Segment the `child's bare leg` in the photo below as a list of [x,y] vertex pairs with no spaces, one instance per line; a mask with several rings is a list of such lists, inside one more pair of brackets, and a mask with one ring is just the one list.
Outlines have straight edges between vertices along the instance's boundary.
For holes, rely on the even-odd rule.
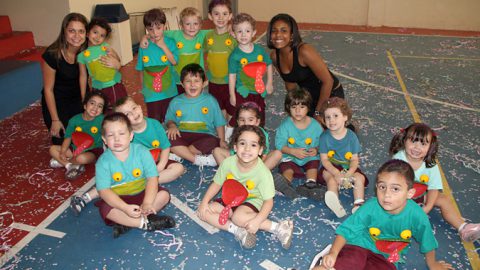
[[165,190],[162,190],[158,192],[154,200],[153,205],[153,206],[157,212],[164,208],[168,203],[170,200],[170,194],[169,192]]
[[364,193],[365,187],[364,189],[365,183],[365,177],[361,174],[357,172],[353,174],[354,178],[354,187],[353,192],[354,196],[354,200],[362,199],[363,201],[364,197]]
[[93,163],[94,161],[95,163],[96,158],[95,154],[94,154],[91,152],[84,152],[72,158],[71,161],[72,164],[80,164],[84,165]]
[[129,216],[124,212],[118,209],[114,208],[108,213],[107,218],[110,220],[118,224],[120,224],[128,227],[139,228],[141,227],[141,218],[133,218]]
[[221,164],[226,158],[230,156],[230,151],[226,149],[220,147],[216,147],[213,151],[212,153],[214,157],[217,164]]
[[285,170],[282,174],[290,183],[292,182],[294,175],[294,171],[292,169],[289,169]]
[[193,163],[195,160],[195,154],[190,151],[189,147],[181,145],[177,146],[171,147],[171,152],[184,159],[189,161]]
[[278,150],[274,150],[267,154],[266,159],[265,157],[264,163],[269,170],[271,170],[276,167],[279,163],[282,157],[282,152]]
[[334,176],[332,174],[325,170],[323,173],[323,177],[325,180],[327,184],[327,191],[325,194],[325,202],[328,208],[330,208],[335,214],[338,218],[340,218],[346,215],[346,212],[341,203],[339,199],[338,190],[338,183]]
[[[229,222],[225,223],[227,224],[221,225],[219,222],[219,216],[224,207],[224,206],[217,202],[210,202],[209,205],[209,209],[210,209],[205,216],[205,220],[204,221],[213,226],[220,229],[227,231],[229,226]],[[230,209],[230,216],[232,215],[232,211]]]
[[323,178],[324,178],[327,185],[327,190],[330,191],[334,192],[337,196],[338,198],[338,183],[335,179],[333,175],[326,170],[324,170],[323,173]]
[[185,171],[185,169],[183,165],[179,163],[174,163],[169,165],[165,168],[165,169],[159,172],[159,176],[158,180],[159,184],[162,184],[171,182],[175,180],[182,175]]
[[[64,160],[60,158],[61,145],[52,145],[49,150],[50,156],[59,162],[59,163],[65,167],[68,163],[71,163],[67,160]],[[66,151],[71,153],[71,151],[70,150]]]
[[454,207],[454,206],[447,196],[446,196],[442,193],[440,193],[437,198],[435,202],[435,206],[439,207],[441,211],[441,213],[444,219],[455,228],[458,230],[463,223],[465,222],[458,212]]
[[308,169],[306,172],[306,179],[309,180],[310,180],[310,179],[315,181],[316,183],[317,175],[318,171],[317,168],[312,168],[314,169]]

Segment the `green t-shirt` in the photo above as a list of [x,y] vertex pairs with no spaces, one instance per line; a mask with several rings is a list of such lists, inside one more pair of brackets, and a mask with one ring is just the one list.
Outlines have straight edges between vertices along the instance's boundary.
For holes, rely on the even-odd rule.
[[132,142],[140,144],[148,148],[148,149],[152,149],[159,148],[163,150],[170,147],[171,145],[170,141],[169,141],[167,136],[165,130],[158,120],[150,118],[146,118],[146,127],[144,131],[140,132],[134,132],[134,137]]
[[101,64],[99,60],[103,56],[107,55],[107,48],[110,46],[105,42],[99,45],[89,47],[84,51],[77,55],[77,61],[82,64],[86,65],[89,74],[92,79],[92,88],[100,90],[112,86],[121,81],[121,73],[117,70],[113,68],[107,67]]
[[229,32],[218,35],[215,30],[210,30],[206,35],[204,45],[205,53],[207,54],[206,58],[207,64],[207,76],[209,81],[216,84],[228,84],[228,59],[230,55],[238,44],[234,37],[231,36]]
[[[79,131],[84,132],[88,134],[93,137],[94,141],[93,145],[85,150],[86,151],[103,146],[101,135],[101,128],[104,115],[102,114],[94,118],[93,120],[89,121],[83,119],[83,113],[74,116],[70,119],[65,132],[65,138],[71,138],[74,131]],[[72,140],[72,146],[75,151],[76,148]]]

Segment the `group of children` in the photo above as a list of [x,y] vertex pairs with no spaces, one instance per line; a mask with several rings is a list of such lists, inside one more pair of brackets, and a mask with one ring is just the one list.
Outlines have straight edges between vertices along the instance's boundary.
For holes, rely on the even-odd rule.
[[[184,173],[183,159],[199,166],[220,166],[198,209],[199,217],[213,226],[231,232],[244,248],[254,248],[256,241],[256,233],[259,229],[273,233],[286,250],[291,246],[294,225],[292,220],[272,221],[267,218],[272,210],[275,190],[292,199],[302,196],[321,201],[339,218],[347,214],[339,198],[340,189],[353,189],[353,214],[337,229],[335,242],[321,262],[315,261],[320,269],[346,269],[361,259],[367,265],[384,265],[384,269],[393,269],[399,255],[378,248],[374,242],[399,237],[409,243],[411,236],[421,242],[421,252],[425,253],[427,264],[432,267],[449,265],[436,263],[434,251],[437,246],[427,215],[435,205],[439,207],[444,218],[458,230],[463,240],[474,241],[480,238],[480,224],[465,223],[447,197],[441,193],[442,183],[436,159],[438,147],[437,135],[426,124],[413,124],[393,137],[390,152],[395,160],[385,163],[378,172],[375,183],[377,196],[365,202],[364,190],[370,181],[359,167],[360,143],[355,133],[346,127],[353,114],[344,99],[333,97],[324,102],[321,109],[324,126],[308,115],[312,102],[309,92],[301,89],[288,91],[285,101],[285,111],[288,115],[275,132],[275,150],[269,151],[269,135],[262,127],[265,122],[265,96],[273,92],[271,59],[263,48],[252,41],[255,34],[255,20],[248,14],[241,13],[233,18],[229,0],[211,0],[209,7],[209,17],[216,27],[212,31],[201,30],[201,15],[195,8],[187,8],[180,13],[181,31],[165,31],[166,16],[159,8],[145,12],[144,23],[148,34],[142,41],[136,68],[140,73],[148,117],[144,116],[141,106],[126,94],[118,68],[118,55],[104,42],[111,30],[102,19],[92,19],[88,33],[89,47],[78,56],[83,76],[81,82],[82,89],[86,88],[88,71],[94,91],[85,94],[84,112],[71,119],[67,128],[63,145],[51,147],[51,167],[66,167],[66,179],[73,180],[84,171],[84,165],[96,162],[96,187],[81,196],[73,196],[70,206],[77,216],[88,202],[100,197],[95,203],[107,225],[113,225],[115,238],[134,227],[149,231],[175,227],[173,217],[156,214],[169,203],[170,193],[158,185],[174,181]],[[240,201],[227,202],[224,183],[235,181],[245,188],[247,195]],[[291,181],[295,178],[305,178],[306,182],[294,188]],[[272,170],[278,166],[278,173],[272,176]],[[214,198],[222,189],[222,198]],[[207,67],[203,67],[205,53]],[[104,55],[114,56],[105,60]],[[208,93],[202,91],[208,85]]]

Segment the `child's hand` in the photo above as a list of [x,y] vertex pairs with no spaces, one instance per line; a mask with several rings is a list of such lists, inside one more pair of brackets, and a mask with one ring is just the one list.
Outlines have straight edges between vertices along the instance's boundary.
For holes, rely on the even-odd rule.
[[452,265],[443,261],[436,261],[430,265],[428,265],[429,269],[432,270],[453,269],[454,269]]
[[146,35],[144,35],[139,43],[140,43],[140,48],[144,49],[148,48],[149,43],[148,38],[148,36]]
[[140,207],[138,205],[131,204],[127,205],[125,209],[122,210],[129,216],[133,218],[138,218],[140,217],[142,212],[141,211]]
[[236,107],[236,96],[234,95],[230,95],[230,104],[235,107]]
[[153,204],[143,204],[140,206],[141,210],[141,214],[147,216],[151,214],[156,214],[156,211],[154,207],[153,208]]
[[106,67],[111,68],[118,70],[121,68],[121,64],[120,61],[111,55],[107,55],[100,57],[100,60],[99,60],[102,65]]
[[245,224],[245,229],[250,233],[255,234],[258,230],[260,226],[261,222],[261,221],[255,218],[249,221]]
[[318,155],[318,151],[317,148],[309,148],[307,151],[308,155],[311,157],[317,156]]
[[322,264],[325,268],[330,269],[335,269],[332,267],[334,267],[336,260],[337,256],[333,254],[329,253],[323,257]]
[[220,143],[220,147],[225,149],[229,149],[228,145],[225,140],[221,140]]
[[163,38],[161,39],[157,41],[156,40],[156,45],[160,48],[164,50],[165,50],[165,49],[167,46],[164,39]]
[[296,148],[292,149],[292,155],[299,159],[303,159],[309,156],[308,151],[307,153],[307,149],[303,148]]
[[197,213],[198,216],[201,220],[206,221],[207,216],[212,213],[212,209],[211,211],[210,206],[207,202],[206,204],[201,203],[198,208]]
[[172,140],[176,140],[177,136],[180,137],[181,137],[181,136],[180,132],[176,126],[172,127],[171,127],[167,129],[167,135],[168,139]]
[[335,173],[334,178],[338,185],[340,185],[342,183],[343,179],[345,176],[345,175],[339,172],[339,173],[336,174]]

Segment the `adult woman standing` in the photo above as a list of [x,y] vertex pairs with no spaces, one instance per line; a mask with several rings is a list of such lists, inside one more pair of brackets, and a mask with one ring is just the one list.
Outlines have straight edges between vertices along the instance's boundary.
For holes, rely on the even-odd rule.
[[42,66],[44,85],[42,92],[42,110],[44,121],[52,138],[52,143],[59,145],[63,142],[64,132],[70,118],[75,115],[83,111],[82,100],[86,93],[81,93],[79,79],[79,66],[76,60],[78,52],[86,48],[86,35],[88,22],[84,15],[76,13],[70,13],[65,16],[62,23],[60,33],[56,40],[48,47],[42,56],[44,60]]
[[329,70],[322,58],[312,45],[303,43],[299,33],[298,26],[294,18],[287,14],[278,14],[271,19],[268,26],[267,33],[267,46],[272,49],[271,58],[275,67],[284,81],[287,90],[293,90],[298,86],[309,91],[314,101],[309,111],[309,115],[316,118],[318,121],[322,121],[319,111],[322,103],[330,97],[334,96],[344,98],[344,92],[342,86],[339,81]]

